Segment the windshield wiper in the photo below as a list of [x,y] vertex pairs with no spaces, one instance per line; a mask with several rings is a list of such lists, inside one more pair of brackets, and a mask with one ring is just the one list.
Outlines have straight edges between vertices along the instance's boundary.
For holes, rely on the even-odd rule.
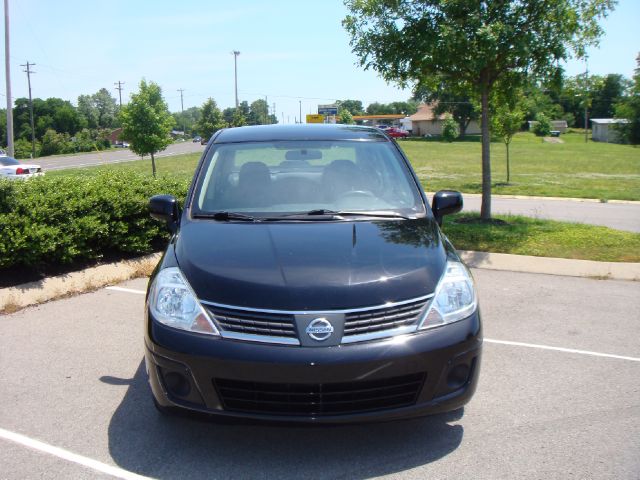
[[219,212],[207,213],[199,213],[192,216],[195,218],[208,218],[220,221],[238,220],[241,221],[258,221],[255,217],[241,213],[224,211],[217,211]]
[[329,216],[333,217],[342,216],[347,216],[351,217],[360,216],[367,217],[386,218],[409,219],[411,218],[394,212],[384,211],[340,211],[328,209],[316,209],[305,212],[300,212],[283,215],[276,217],[266,219],[269,220],[283,218],[319,216]]

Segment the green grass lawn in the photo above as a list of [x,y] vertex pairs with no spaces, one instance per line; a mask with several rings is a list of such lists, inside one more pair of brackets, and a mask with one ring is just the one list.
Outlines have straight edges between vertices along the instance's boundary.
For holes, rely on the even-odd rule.
[[[156,158],[157,176],[169,176],[173,178],[182,178],[191,179],[201,155],[201,153],[193,153],[160,158]],[[129,170],[137,173],[148,174],[150,177],[152,173],[150,156],[144,159],[135,161],[92,167],[48,171],[45,175],[55,177],[64,176],[72,176],[79,177],[96,175],[98,172],[106,170]]]
[[[547,143],[529,133],[522,133],[515,136],[510,148],[511,177],[510,183],[506,185],[506,156],[504,143],[491,143],[491,154],[493,194],[505,194],[608,199],[640,200],[640,147],[592,142],[585,143],[583,134],[572,133],[564,134],[559,138],[565,143]],[[399,142],[411,161],[425,189],[431,191],[448,188],[470,193],[481,193],[481,145],[478,137],[472,137],[465,141],[447,143],[435,140],[414,139]]]
[[615,230],[604,227],[536,219],[519,216],[497,216],[493,218],[503,222],[489,224],[479,222],[479,216],[474,214],[461,214],[445,218],[443,230],[457,249],[536,256],[618,262],[640,262],[640,234]]

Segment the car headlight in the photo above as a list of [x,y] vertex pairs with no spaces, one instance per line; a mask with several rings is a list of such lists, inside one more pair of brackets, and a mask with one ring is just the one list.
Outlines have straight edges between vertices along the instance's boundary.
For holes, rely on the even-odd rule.
[[433,299],[418,329],[427,329],[459,321],[470,316],[477,309],[477,297],[473,280],[468,270],[462,263],[448,260],[445,271],[436,288]]
[[165,325],[175,328],[192,332],[218,336],[219,332],[207,313],[198,301],[193,291],[180,271],[177,267],[169,267],[160,271],[152,283],[148,300],[148,307],[155,320]]

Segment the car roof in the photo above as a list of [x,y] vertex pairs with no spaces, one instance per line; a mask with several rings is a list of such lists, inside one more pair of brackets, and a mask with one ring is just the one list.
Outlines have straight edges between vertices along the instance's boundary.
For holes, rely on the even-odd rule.
[[390,141],[380,130],[375,128],[351,125],[333,124],[299,124],[297,125],[270,125],[239,127],[224,129],[214,139],[215,144],[226,143],[253,142],[284,141],[309,140],[348,140],[371,141]]

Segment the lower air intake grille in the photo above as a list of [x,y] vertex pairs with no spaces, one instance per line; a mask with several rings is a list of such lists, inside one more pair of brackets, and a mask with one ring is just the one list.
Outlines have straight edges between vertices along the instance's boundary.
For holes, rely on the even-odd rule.
[[343,383],[303,384],[250,382],[225,379],[214,379],[214,383],[226,410],[248,413],[290,416],[320,416],[352,414],[404,407],[415,404],[425,378],[426,374],[419,373],[380,380],[362,381]]

